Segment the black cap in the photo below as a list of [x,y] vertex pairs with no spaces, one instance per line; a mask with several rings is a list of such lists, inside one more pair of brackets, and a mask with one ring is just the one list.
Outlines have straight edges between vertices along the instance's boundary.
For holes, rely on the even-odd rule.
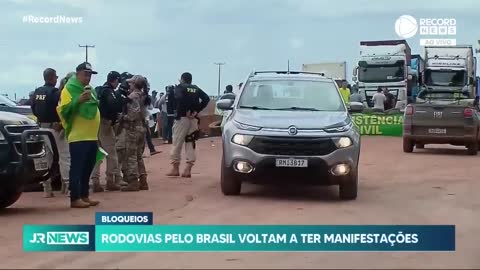
[[76,70],[77,72],[82,71],[87,71],[91,73],[92,74],[98,74],[98,72],[92,70],[92,67],[90,63],[86,62],[83,63],[77,66]]
[[108,82],[112,82],[117,79],[120,79],[121,76],[119,72],[115,71],[110,71],[107,76],[107,80]]

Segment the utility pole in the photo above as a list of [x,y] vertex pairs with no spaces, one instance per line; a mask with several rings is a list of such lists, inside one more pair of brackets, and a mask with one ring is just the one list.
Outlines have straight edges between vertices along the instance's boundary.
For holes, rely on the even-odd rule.
[[88,62],[88,48],[95,48],[95,46],[93,45],[89,45],[85,44],[87,45],[77,45],[80,47],[84,47],[85,49],[85,58],[86,56],[85,61],[86,62]]
[[215,63],[213,64],[218,65],[218,97],[220,97],[221,81],[221,66],[225,65],[225,63]]

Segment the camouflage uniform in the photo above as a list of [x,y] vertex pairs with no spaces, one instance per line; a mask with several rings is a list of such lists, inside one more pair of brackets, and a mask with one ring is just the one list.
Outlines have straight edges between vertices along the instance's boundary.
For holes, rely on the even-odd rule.
[[117,123],[115,127],[116,133],[116,148],[118,159],[119,168],[121,172],[121,176],[119,176],[119,180],[121,184],[122,185],[126,185],[126,182],[123,180],[126,175],[125,169],[126,159],[126,142],[125,137],[126,131],[121,126],[121,124]]
[[146,109],[144,103],[145,98],[140,90],[133,90],[129,96],[131,102],[127,104],[127,113],[122,117],[123,127],[125,134],[125,157],[123,165],[125,169],[124,179],[129,185],[121,189],[123,191],[130,191],[147,190],[148,188],[145,166],[143,160],[143,156],[145,145],[146,128],[145,127]]

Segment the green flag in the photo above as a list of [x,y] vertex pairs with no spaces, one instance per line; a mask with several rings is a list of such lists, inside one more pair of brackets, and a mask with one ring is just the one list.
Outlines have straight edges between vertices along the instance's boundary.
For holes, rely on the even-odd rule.
[[98,148],[96,156],[96,163],[97,165],[100,164],[105,157],[109,155],[108,154],[103,148],[99,147]]

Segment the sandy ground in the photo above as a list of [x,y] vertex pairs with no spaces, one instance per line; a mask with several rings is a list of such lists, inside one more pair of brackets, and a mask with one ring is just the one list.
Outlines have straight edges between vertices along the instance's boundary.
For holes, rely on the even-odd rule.
[[[25,193],[13,207],[0,213],[0,259],[0,267],[9,268],[173,268],[385,268],[480,268],[480,197],[477,193],[480,189],[479,172],[480,156],[467,156],[465,149],[446,146],[431,146],[411,154],[402,153],[401,138],[364,137],[361,157],[359,198],[355,201],[343,202],[337,200],[338,188],[297,188],[289,191],[279,188],[246,185],[241,197],[223,197],[219,188],[221,147],[219,139],[204,139],[199,142],[200,157],[191,180],[164,177],[168,167],[168,146],[158,146],[164,153],[146,159],[151,190],[138,193],[127,193],[113,192],[94,194],[93,198],[101,200],[101,206],[89,209],[69,209],[67,199],[59,194],[53,199],[43,199],[40,193]],[[410,252],[386,253],[230,253],[23,253],[22,248],[22,224],[93,224],[95,211],[154,211],[154,223],[163,224],[456,224],[457,251],[448,253],[416,253]]]

